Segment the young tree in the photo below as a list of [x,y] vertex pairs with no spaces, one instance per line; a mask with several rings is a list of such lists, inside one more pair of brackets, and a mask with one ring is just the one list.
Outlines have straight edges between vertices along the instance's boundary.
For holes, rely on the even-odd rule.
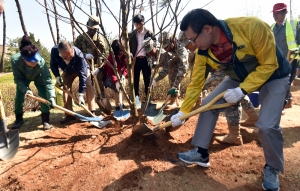
[[0,67],[0,73],[3,73],[4,71],[4,63],[6,51],[6,45],[5,47],[6,43],[6,22],[5,11],[3,11],[3,49],[1,58]]
[[53,32],[51,23],[48,11],[47,7],[47,3],[46,0],[44,0],[44,3],[47,17],[48,23],[50,29],[51,35],[55,46],[57,43]]
[[18,0],[15,0],[19,15],[22,28],[23,31],[25,35],[28,35],[28,33],[25,26],[22,14],[22,10],[20,4]]

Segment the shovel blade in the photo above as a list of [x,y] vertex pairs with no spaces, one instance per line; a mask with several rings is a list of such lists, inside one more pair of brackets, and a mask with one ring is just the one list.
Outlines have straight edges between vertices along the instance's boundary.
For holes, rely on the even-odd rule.
[[[156,104],[153,104],[149,103],[145,111],[145,115],[149,117],[153,117],[157,115],[158,115],[159,111],[159,110],[156,109]],[[142,102],[141,108],[143,108],[145,104],[145,102]]]
[[79,114],[74,115],[79,118],[80,118],[81,121],[88,122],[100,122],[103,118],[103,116],[93,117],[86,117]]
[[5,123],[2,119],[0,122],[0,159],[5,160],[3,161],[8,160],[14,157],[18,150],[19,146],[19,131],[17,130],[9,130],[7,133],[5,130],[6,128],[4,127]]
[[150,127],[149,128],[147,124],[143,123],[144,124],[137,125],[133,127],[132,132],[134,134],[138,135],[142,135],[149,132],[150,130],[152,133],[152,129]]
[[104,128],[105,127],[110,127],[112,124],[110,120],[106,121],[102,121],[96,122],[94,121],[89,123],[100,129]]
[[108,98],[104,97],[103,99],[102,97],[102,102],[107,111],[109,111],[109,115],[111,113],[112,109],[112,107],[110,103]]
[[130,117],[130,110],[125,110],[121,109],[117,111],[114,111],[113,115],[115,119],[116,118],[118,121],[126,119]]
[[105,106],[107,103],[103,103],[106,101],[103,101],[103,99],[98,98],[96,102],[99,107],[101,110],[103,112],[108,115],[111,114],[111,107],[110,109]]

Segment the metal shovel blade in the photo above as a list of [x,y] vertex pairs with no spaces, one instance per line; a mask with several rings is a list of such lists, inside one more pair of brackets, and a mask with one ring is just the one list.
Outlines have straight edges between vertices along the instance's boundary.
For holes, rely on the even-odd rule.
[[95,122],[91,122],[89,123],[100,129],[102,129],[104,127],[108,127],[112,125],[111,121],[109,120],[107,121],[103,121]]
[[[145,115],[149,117],[153,117],[157,115],[158,115],[159,111],[159,110],[156,109],[156,104],[148,103],[148,105],[145,111]],[[142,102],[141,107],[142,109],[145,105],[145,102]]]
[[120,109],[121,110],[114,111],[113,113],[114,119],[115,117],[118,121],[129,118],[130,116],[130,110],[126,110]]
[[19,146],[19,130],[7,130],[5,125],[6,125],[4,120],[0,120],[0,159],[5,160],[3,161],[8,160],[14,157],[18,150]]
[[98,122],[102,120],[103,118],[103,116],[95,117],[86,117],[76,113],[75,114],[74,116],[78,117],[81,121],[88,122],[94,122],[92,121],[97,122]]
[[152,123],[155,125],[161,122],[167,115],[164,111],[165,105],[163,105],[160,109],[157,115],[152,118],[148,118],[152,121]]
[[108,115],[111,114],[111,105],[110,108],[108,107],[107,106],[109,102],[109,106],[110,105],[109,101],[106,99],[108,98],[101,99],[99,98],[98,97],[96,102],[99,107],[101,110],[102,111],[106,114]]
[[152,128],[148,127],[148,125],[144,123],[143,124],[137,125],[133,127],[132,133],[136,135],[143,135],[149,132],[151,132],[153,133],[150,135],[145,137],[150,138],[159,138],[159,136],[158,135],[152,132],[152,130]]

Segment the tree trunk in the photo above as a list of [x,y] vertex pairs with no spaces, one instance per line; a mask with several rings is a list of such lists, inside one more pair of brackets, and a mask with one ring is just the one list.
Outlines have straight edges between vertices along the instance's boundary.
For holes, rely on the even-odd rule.
[[153,30],[152,28],[153,32],[154,35],[155,33],[155,27],[153,14],[152,3],[153,3],[152,0],[149,0],[151,15],[152,26]]
[[98,0],[95,0],[96,12],[96,16],[99,16],[99,11]]
[[[71,17],[71,16],[70,14],[70,19],[72,30],[73,42],[75,42],[76,38],[75,31],[75,27],[74,22]],[[68,2],[68,4],[70,12],[74,12],[72,11],[72,7],[70,1],[70,0],[66,1]]]
[[6,41],[6,22],[5,11],[3,11],[3,49],[1,58],[0,67],[0,73],[3,73],[4,71],[4,63],[6,51],[5,47]]
[[23,31],[25,35],[28,35],[25,25],[23,19],[21,7],[18,0],[15,0],[16,4],[19,14],[21,24],[22,28]]
[[[133,6],[133,10],[131,11],[133,11],[132,15],[132,19],[134,18],[135,14],[136,4],[136,0],[134,0]],[[134,30],[134,24],[132,20],[132,31]]]
[[132,63],[130,55],[130,51],[129,42],[127,22],[128,18],[128,10],[130,10],[126,6],[125,0],[120,0],[120,6],[122,10],[122,36],[125,42],[125,48],[124,46],[126,53],[126,61],[127,59],[126,65],[127,63],[128,77],[129,95],[130,99],[133,104],[130,104],[130,108],[131,116],[137,120],[138,114],[135,101],[135,95],[133,83],[132,67]]
[[58,21],[57,12],[55,0],[52,0],[53,4],[53,6],[55,14],[55,21],[56,25],[57,37],[57,45],[60,41],[60,37],[59,30]]
[[50,21],[49,12],[48,14],[47,4],[46,0],[44,0],[44,1],[46,12],[48,22],[51,34],[53,39],[54,45],[58,44],[57,43],[55,39],[54,32],[53,34],[52,26]]
[[92,16],[92,1],[90,0],[90,12]]

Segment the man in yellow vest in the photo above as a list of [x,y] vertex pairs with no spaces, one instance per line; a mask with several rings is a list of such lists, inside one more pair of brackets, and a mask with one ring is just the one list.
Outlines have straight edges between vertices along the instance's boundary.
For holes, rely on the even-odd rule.
[[[295,19],[294,19],[290,21],[286,19],[286,16],[288,12],[287,9],[287,5],[284,3],[278,3],[273,6],[273,17],[276,23],[274,23],[271,27],[272,30],[274,34],[276,43],[283,53],[291,63],[290,82],[290,86],[295,78],[298,66],[297,60],[298,56],[296,58],[295,55],[291,54],[291,50],[297,48],[298,46],[295,40],[297,24],[297,20]],[[285,104],[285,108],[291,108],[292,106],[292,96],[290,90],[287,93],[287,95]],[[283,113],[284,115],[284,110]]]

